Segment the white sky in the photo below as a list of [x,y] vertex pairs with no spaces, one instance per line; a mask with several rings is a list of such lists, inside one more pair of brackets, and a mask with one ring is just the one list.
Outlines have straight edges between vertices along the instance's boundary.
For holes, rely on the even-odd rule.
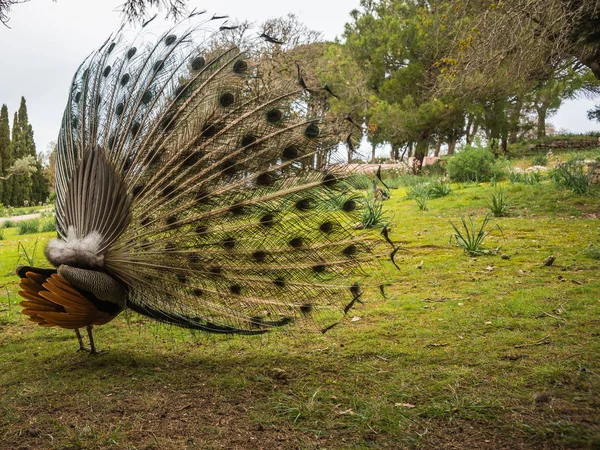
[[[0,26],[0,102],[8,105],[12,125],[12,116],[19,105],[21,95],[26,97],[30,122],[33,126],[38,151],[45,151],[49,143],[56,139],[72,75],[82,60],[93,50],[103,43],[110,33],[117,29],[121,22],[121,16],[117,10],[124,0],[33,0],[28,3],[14,6],[11,12],[10,29]],[[207,9],[210,13],[227,14],[233,18],[258,22],[292,13],[310,28],[324,33],[325,38],[332,39],[342,33],[350,11],[359,6],[360,0],[312,0],[292,1],[256,0],[191,0],[190,5],[199,9]],[[563,128],[576,132],[599,130],[600,124],[587,121],[586,112],[597,101],[585,99],[569,102],[550,120],[559,129]]]

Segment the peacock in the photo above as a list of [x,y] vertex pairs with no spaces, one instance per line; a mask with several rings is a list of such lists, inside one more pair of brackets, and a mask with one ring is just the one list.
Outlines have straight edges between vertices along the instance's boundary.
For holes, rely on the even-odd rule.
[[[76,330],[80,350],[96,353],[91,327],[108,323],[126,309],[166,324],[218,334],[259,335],[288,325],[325,332],[339,323],[352,307],[361,302],[367,279],[381,281],[369,271],[381,257],[381,243],[390,242],[386,228],[382,236],[359,227],[366,199],[354,186],[352,176],[327,161],[335,144],[348,139],[348,120],[325,118],[314,105],[319,95],[330,95],[324,87],[309,87],[300,72],[289,77],[282,62],[253,52],[250,44],[225,45],[218,37],[232,26],[210,27],[223,16],[199,20],[200,13],[194,13],[162,33],[154,33],[148,22],[133,33],[122,27],[84,61],[73,76],[57,142],[56,197],[57,238],[47,244],[44,255],[54,268],[18,267],[22,312],[38,325]],[[83,341],[80,329],[88,330],[89,348]],[[281,42],[260,36],[272,46]]]

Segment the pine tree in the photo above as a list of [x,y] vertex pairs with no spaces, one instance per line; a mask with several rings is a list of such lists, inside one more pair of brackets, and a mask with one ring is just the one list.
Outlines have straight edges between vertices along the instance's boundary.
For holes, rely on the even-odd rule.
[[[25,98],[22,97],[18,113],[15,113],[12,134],[12,150],[13,162],[18,159],[30,155],[36,157],[36,153],[35,144],[33,138],[33,130],[31,126],[28,122],[27,108]],[[34,200],[33,189],[35,175],[16,175],[12,177],[12,185],[13,189],[11,197],[11,206],[23,206],[25,202],[29,203]]]
[[[0,176],[7,176],[7,170],[11,163],[10,132],[8,110],[7,106],[4,103],[0,111]],[[8,205],[10,198],[10,189],[9,191],[11,180],[6,181],[0,181],[0,204]]]

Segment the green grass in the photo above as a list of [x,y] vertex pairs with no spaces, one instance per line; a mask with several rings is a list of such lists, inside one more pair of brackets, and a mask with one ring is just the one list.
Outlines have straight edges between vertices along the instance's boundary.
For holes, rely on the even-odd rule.
[[[598,246],[600,201],[598,196],[581,196],[547,181],[532,185],[497,183],[511,199],[511,216],[493,219],[503,230],[486,237],[486,248],[501,247],[507,259],[498,256],[470,257],[449,242],[453,223],[469,215],[485,216],[490,195],[497,189],[489,184],[454,186],[452,196],[428,200],[428,210],[419,212],[402,187],[383,205],[392,222],[391,238],[402,245],[395,258],[401,271],[384,262],[384,273],[392,283],[385,299],[365,294],[365,304],[355,308],[345,324],[320,337],[291,333],[255,338],[218,338],[160,326],[131,313],[123,315],[95,332],[98,347],[109,351],[96,357],[74,352],[77,346],[72,331],[41,328],[23,320],[17,298],[18,283],[12,273],[19,257],[19,241],[30,255],[38,236],[37,263],[43,262],[42,245],[56,233],[17,236],[15,227],[6,229],[0,247],[0,434],[4,448],[105,449],[281,448],[285,449],[514,448],[530,449],[597,448],[600,444],[600,261],[585,254],[591,243]],[[557,257],[552,267],[541,264],[549,254]]]

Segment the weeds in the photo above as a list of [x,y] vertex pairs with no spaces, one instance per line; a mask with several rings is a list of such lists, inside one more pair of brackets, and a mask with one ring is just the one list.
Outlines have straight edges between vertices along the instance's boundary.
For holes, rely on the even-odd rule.
[[584,170],[584,164],[582,158],[574,158],[556,167],[550,173],[550,177],[555,184],[568,188],[573,192],[580,195],[587,194],[589,190],[589,181],[587,175]]
[[20,235],[29,234],[33,234],[38,233],[40,227],[40,223],[38,219],[33,219],[31,220],[22,221],[17,223],[17,234]]
[[488,207],[493,216],[498,217],[502,217],[508,215],[508,210],[510,206],[509,198],[504,192],[501,188],[492,193],[487,203]]
[[8,228],[15,227],[16,225],[14,221],[10,220],[5,220],[0,227],[1,228]]
[[41,223],[41,232],[55,232],[56,230],[56,223],[54,219],[50,220],[47,220]]
[[429,184],[429,198],[439,198],[444,197],[450,194],[452,190],[449,183],[441,180],[436,180]]
[[541,172],[537,171],[527,172],[529,173],[513,172],[509,173],[509,179],[510,183],[521,183],[531,185],[538,184],[543,180],[543,176]]
[[38,236],[35,241],[32,248],[31,253],[29,253],[21,241],[18,244],[18,251],[19,257],[17,261],[17,266],[20,265],[21,260],[25,260],[28,266],[35,266],[35,254],[37,249],[39,238]]
[[366,208],[363,213],[361,221],[362,227],[366,229],[369,228],[382,228],[386,226],[389,222],[389,220],[384,212],[383,207],[383,203],[371,197],[366,203]]
[[483,247],[483,243],[486,237],[492,232],[494,228],[498,228],[501,231],[498,226],[488,230],[486,228],[491,218],[487,214],[480,226],[478,227],[475,220],[471,215],[467,221],[464,217],[461,217],[462,229],[460,229],[452,222],[450,221],[455,233],[451,235],[450,242],[454,241],[460,247],[468,254],[472,256],[476,256],[487,255],[497,253],[499,249],[492,250],[485,250]]
[[585,256],[592,259],[596,260],[600,260],[600,247],[594,246],[592,245],[584,251]]

